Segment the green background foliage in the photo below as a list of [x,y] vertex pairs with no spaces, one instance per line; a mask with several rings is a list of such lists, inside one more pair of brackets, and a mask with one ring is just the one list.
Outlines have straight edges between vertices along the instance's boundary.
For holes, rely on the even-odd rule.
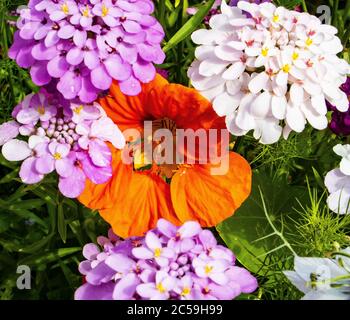
[[[325,256],[340,246],[349,246],[350,218],[338,216],[328,211],[325,202],[326,196],[322,177],[331,169],[338,165],[339,160],[332,151],[332,147],[338,143],[347,142],[345,138],[338,138],[328,130],[320,132],[307,128],[301,135],[292,134],[288,140],[283,140],[271,146],[260,145],[250,135],[236,142],[235,150],[246,157],[251,164],[254,172],[252,194],[235,215],[218,226],[217,231],[229,248],[234,251],[240,264],[258,276],[260,287],[255,294],[241,296],[240,299],[298,299],[302,295],[283,277],[282,270],[293,268],[293,254]],[[78,263],[82,260],[81,249],[86,242],[96,242],[96,237],[107,233],[108,226],[96,213],[84,208],[75,201],[63,198],[57,191],[57,181],[53,175],[36,185],[23,185],[18,178],[18,164],[8,162],[0,156],[0,299],[72,299],[74,291],[83,281],[78,271]],[[155,15],[164,27],[166,35],[164,43],[167,59],[160,67],[169,71],[169,81],[189,85],[187,70],[194,57],[194,46],[189,36],[194,30],[203,27],[202,21],[214,1],[157,0]],[[23,70],[7,57],[7,50],[11,46],[16,20],[15,11],[17,6],[27,4],[25,0],[8,1],[0,0],[0,123],[10,119],[12,109],[26,94],[38,90],[31,81],[27,70]],[[344,57],[348,58],[349,23],[350,17],[350,1],[341,2],[334,0],[326,4],[332,8],[332,23],[339,28],[339,34],[345,45]],[[20,290],[16,289],[17,267],[24,264],[30,266],[32,273],[32,290]],[[306,6],[313,14],[321,1],[278,0],[278,4],[290,8],[296,5]],[[187,15],[186,8],[196,6],[200,9],[195,16]]]

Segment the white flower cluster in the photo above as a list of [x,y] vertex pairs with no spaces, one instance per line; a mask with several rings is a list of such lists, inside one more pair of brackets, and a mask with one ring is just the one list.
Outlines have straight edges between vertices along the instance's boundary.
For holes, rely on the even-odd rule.
[[334,212],[341,214],[350,214],[350,144],[344,145],[338,144],[332,149],[336,154],[342,157],[339,168],[334,169],[327,173],[325,180],[325,184],[330,194],[327,200],[328,207]]
[[296,256],[294,260],[294,271],[284,271],[285,276],[302,292],[305,294],[301,300],[350,300],[350,247],[349,247],[337,253],[333,259],[329,258],[300,257]]
[[226,116],[227,127],[232,134],[241,136],[254,129],[254,136],[266,145],[278,141],[282,133],[286,139],[291,131],[302,132],[308,122],[315,128],[321,130],[327,128],[327,114],[326,100],[337,107],[339,111],[347,111],[349,103],[346,95],[339,88],[346,80],[346,74],[350,72],[349,64],[336,56],[343,48],[335,27],[322,24],[318,18],[307,13],[302,13],[275,6],[270,3],[257,4],[240,1],[237,7],[231,7],[223,0],[221,6],[221,13],[212,17],[210,21],[210,29],[202,29],[192,33],[192,39],[198,46],[195,53],[196,58],[188,72],[192,85],[211,101],[216,112],[221,116]]

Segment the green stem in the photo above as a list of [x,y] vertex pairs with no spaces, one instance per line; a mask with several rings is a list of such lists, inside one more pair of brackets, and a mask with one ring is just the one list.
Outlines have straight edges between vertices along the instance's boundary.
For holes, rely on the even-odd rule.
[[244,138],[244,136],[239,136],[235,141],[235,143],[233,149],[234,152],[238,152],[237,151],[239,147],[242,143]]
[[[262,191],[259,185],[259,190],[262,203],[264,212],[268,222],[276,235],[283,241],[283,245],[277,248],[282,248],[284,246],[286,246],[296,257],[297,255],[297,254],[286,239],[285,238],[283,234],[283,233],[278,230],[277,229],[270,218],[269,214],[268,214]],[[276,248],[273,250],[277,250],[278,249]]]
[[338,14],[339,0],[335,0],[333,10],[332,21],[332,25],[336,26],[336,28],[338,24],[337,22]]
[[307,6],[306,5],[306,1],[304,0],[302,2],[302,8],[304,12],[308,12]]

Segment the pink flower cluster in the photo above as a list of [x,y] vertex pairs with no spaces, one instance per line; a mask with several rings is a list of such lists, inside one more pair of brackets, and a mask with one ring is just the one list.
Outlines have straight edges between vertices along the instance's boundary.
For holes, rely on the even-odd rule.
[[127,300],[131,299],[144,300],[150,299],[155,300],[169,299],[178,300],[230,300],[243,293],[250,293],[256,290],[258,281],[245,269],[235,265],[235,257],[230,250],[218,244],[212,233],[208,230],[203,230],[197,222],[187,222],[179,228],[164,219],[160,219],[155,230],[148,231],[144,237],[129,238],[124,241],[117,237],[110,230],[109,238],[99,237],[97,241],[100,247],[94,244],[86,244],[83,250],[83,255],[87,260],[81,262],[78,269],[85,277],[86,283],[79,287],[75,293],[75,300]]
[[[116,148],[123,148],[125,140],[121,132],[111,119],[107,117],[101,106],[96,103],[89,105],[72,103],[64,107],[59,101],[42,90],[39,94],[29,95],[13,111],[14,120],[5,123],[0,126],[0,147],[2,144],[2,155],[9,161],[23,161],[19,174],[22,181],[27,184],[34,184],[40,182],[46,174],[56,171],[59,176],[59,189],[64,196],[72,198],[78,197],[84,189],[86,178],[97,184],[105,183],[112,175],[111,161],[112,157],[111,152],[106,142],[112,143]],[[22,136],[21,140],[16,138]]]
[[19,30],[15,34],[14,43],[9,52],[9,56],[17,61],[18,65],[24,68],[30,68],[30,72],[33,82],[39,86],[47,85],[51,82],[56,83],[58,91],[68,100],[78,98],[85,103],[89,103],[95,100],[100,92],[109,89],[113,79],[118,81],[122,92],[127,95],[137,95],[141,90],[141,83],[148,83],[155,77],[156,71],[153,63],[159,64],[164,61],[165,55],[161,49],[160,44],[164,36],[164,31],[156,19],[150,15],[155,10],[152,0],[85,0],[81,1],[67,0],[30,0],[28,8],[20,10],[20,18],[17,24]]

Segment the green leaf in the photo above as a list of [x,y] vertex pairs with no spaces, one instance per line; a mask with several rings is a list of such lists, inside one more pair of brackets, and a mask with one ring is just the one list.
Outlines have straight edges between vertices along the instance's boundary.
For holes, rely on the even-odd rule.
[[195,15],[183,25],[183,26],[168,42],[164,47],[163,50],[165,53],[174,47],[179,43],[188,37],[191,33],[195,31],[209,11],[213,5],[213,4],[215,0],[210,0],[202,7],[201,7]]
[[59,203],[57,209],[58,227],[58,231],[63,242],[66,243],[67,233],[67,226],[64,215],[63,208],[63,204],[61,203]]
[[[289,185],[280,178],[273,178],[263,173],[255,172],[253,175],[252,188],[252,192],[250,196],[236,212],[234,215],[217,226],[218,232],[227,245],[235,254],[239,262],[251,271],[257,273],[264,273],[264,260],[272,251],[281,250],[290,254],[292,253],[286,248],[286,243],[281,240],[281,231],[286,220],[296,213],[293,209],[293,205],[297,206],[296,198],[299,199],[307,194],[306,189]],[[271,225],[272,223],[278,229],[276,233]],[[265,203],[269,205],[264,210]]]
[[4,184],[9,182],[13,180],[14,180],[14,178],[18,177],[19,168],[14,169],[12,172],[11,172],[6,175],[0,180],[0,184]]
[[41,249],[46,245],[47,245],[54,235],[55,234],[49,234],[48,236],[35,243],[25,247],[19,249],[19,252],[29,253],[33,253],[37,252]]
[[81,248],[79,247],[72,247],[70,248],[63,248],[51,251],[46,251],[43,253],[36,254],[29,257],[27,257],[23,259],[18,262],[19,265],[27,265],[32,267],[53,262],[59,259],[77,252],[81,250]]

